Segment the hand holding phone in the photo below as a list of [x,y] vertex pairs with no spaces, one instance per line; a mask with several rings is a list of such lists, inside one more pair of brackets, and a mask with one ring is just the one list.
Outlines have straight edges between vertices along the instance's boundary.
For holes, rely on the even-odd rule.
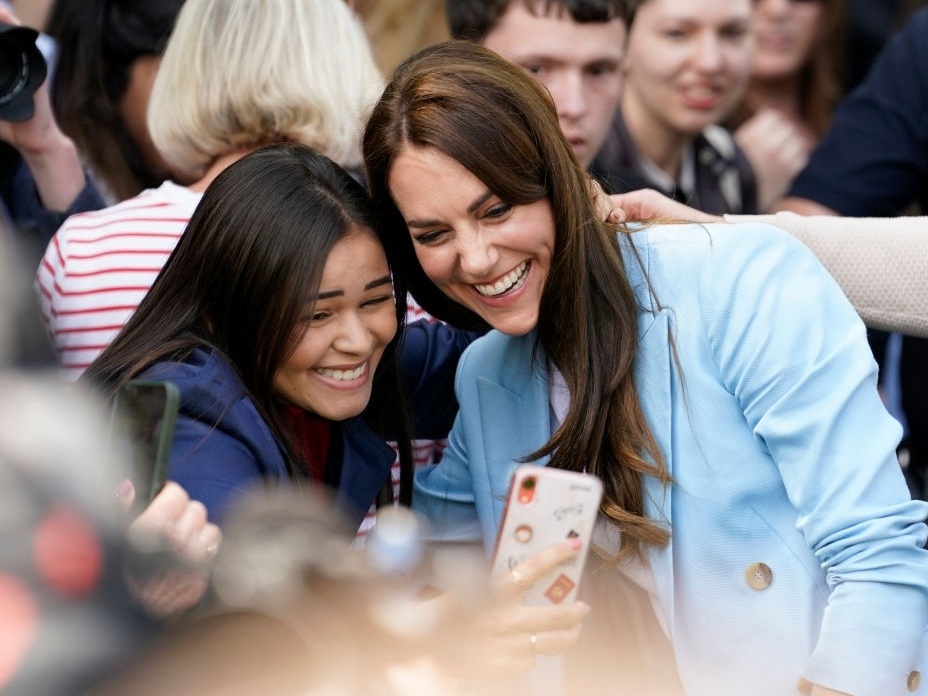
[[533,555],[569,538],[579,538],[582,543],[581,551],[541,577],[523,591],[523,601],[532,604],[559,604],[573,602],[576,596],[602,495],[602,481],[592,475],[532,465],[521,465],[514,472],[494,555],[491,574],[495,577],[517,571],[518,564]]

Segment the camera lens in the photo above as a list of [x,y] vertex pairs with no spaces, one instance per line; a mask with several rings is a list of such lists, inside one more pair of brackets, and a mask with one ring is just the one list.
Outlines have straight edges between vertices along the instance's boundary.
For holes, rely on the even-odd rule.
[[32,96],[45,79],[47,70],[45,59],[35,44],[38,34],[35,30],[25,27],[14,26],[0,22],[0,119],[12,121],[22,121],[31,118],[34,113]]
[[29,73],[27,56],[19,48],[18,42],[12,41],[3,41],[0,36],[0,105],[8,103],[21,93],[28,81]]

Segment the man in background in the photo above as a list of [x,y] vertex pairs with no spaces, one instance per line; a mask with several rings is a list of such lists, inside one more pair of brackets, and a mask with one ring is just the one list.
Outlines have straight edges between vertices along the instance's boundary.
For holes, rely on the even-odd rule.
[[[548,89],[555,104],[560,126],[579,162],[602,179],[606,173],[595,159],[608,136],[619,107],[622,83],[621,67],[628,31],[628,8],[625,0],[446,0],[446,11],[451,35],[455,38],[476,41],[529,72]],[[635,181],[635,185],[646,186],[645,181]]]

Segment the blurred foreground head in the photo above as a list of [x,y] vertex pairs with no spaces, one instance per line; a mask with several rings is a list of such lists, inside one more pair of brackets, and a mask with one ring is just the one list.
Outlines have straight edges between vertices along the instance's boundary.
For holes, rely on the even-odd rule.
[[[89,395],[66,388],[53,374],[33,369],[48,364],[31,288],[26,281],[9,230],[0,227],[0,694],[25,696],[79,694],[144,645],[153,628],[127,593],[123,577],[125,524],[113,493],[114,474],[105,467],[107,426],[100,403]],[[124,456],[114,450],[116,460]]]
[[[420,594],[419,588],[441,578],[470,579],[478,589],[487,577],[480,548],[452,563],[423,547],[421,522],[406,508],[388,508],[381,512],[365,547],[357,546],[354,529],[343,520],[333,499],[322,488],[300,495],[282,488],[272,492],[256,491],[230,512],[213,575],[213,599],[208,607],[179,626],[95,696],[116,695],[233,696],[269,693],[278,696],[354,696],[360,693],[436,696],[445,693],[444,677],[429,666],[435,642],[454,645],[438,616]],[[405,677],[414,673],[415,687]]]
[[67,391],[54,379],[7,371],[0,374],[0,692],[6,695],[80,694],[144,645],[153,628],[128,595],[123,576],[123,524],[103,465],[105,434],[99,403],[83,395]]

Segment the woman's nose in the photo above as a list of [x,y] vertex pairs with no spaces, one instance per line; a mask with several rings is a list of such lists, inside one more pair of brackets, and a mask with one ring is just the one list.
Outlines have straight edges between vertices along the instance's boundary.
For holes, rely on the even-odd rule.
[[477,279],[484,279],[492,271],[498,256],[494,247],[480,232],[469,235],[462,235],[458,242],[458,264],[461,270],[468,276]]

